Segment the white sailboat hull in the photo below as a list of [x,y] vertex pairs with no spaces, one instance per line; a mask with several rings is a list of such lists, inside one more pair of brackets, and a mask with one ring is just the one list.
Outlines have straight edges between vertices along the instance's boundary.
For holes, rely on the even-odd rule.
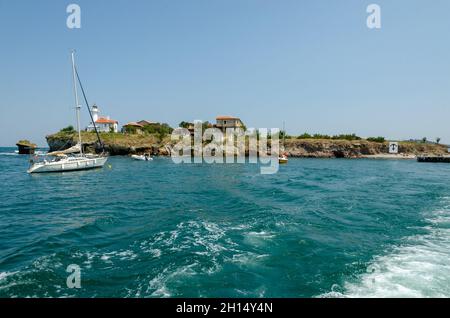
[[92,169],[99,168],[103,167],[106,162],[108,158],[106,157],[99,157],[93,158],[81,157],[79,158],[72,158],[64,159],[57,161],[38,163],[33,164],[28,171],[28,173],[39,173],[60,172],[75,171]]

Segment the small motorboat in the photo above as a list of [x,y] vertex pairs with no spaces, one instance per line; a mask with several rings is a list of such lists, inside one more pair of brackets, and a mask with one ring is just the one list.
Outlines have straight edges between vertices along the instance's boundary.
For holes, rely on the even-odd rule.
[[[278,161],[279,159],[279,164],[287,164],[288,162],[288,153],[286,152],[283,152],[283,154],[279,155]],[[283,143],[282,147],[283,151],[285,151],[285,139],[286,133],[285,128],[285,124],[283,121],[283,131],[282,129],[283,135]]]
[[152,161],[153,159],[149,154],[146,154],[142,155],[131,155],[131,158],[135,160],[146,161]]
[[284,154],[282,155],[277,159],[279,159],[279,163],[282,164],[286,164],[288,163],[288,159],[286,155]]

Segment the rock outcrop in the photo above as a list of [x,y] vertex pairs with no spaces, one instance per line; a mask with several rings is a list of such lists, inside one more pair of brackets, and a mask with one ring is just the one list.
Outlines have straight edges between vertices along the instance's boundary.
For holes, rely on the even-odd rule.
[[[319,158],[358,158],[383,154],[388,154],[388,142],[381,143],[364,140],[351,141],[343,140],[325,140],[303,139],[292,139],[286,140],[285,151],[292,157]],[[442,155],[447,153],[447,147],[442,145],[408,142],[399,142],[399,153],[407,156],[425,154]]]
[[17,142],[16,145],[18,148],[19,154],[34,154],[37,147],[37,145],[33,143],[32,143],[28,140],[21,140]]
[[[156,136],[150,135],[131,135],[116,133],[102,133],[101,138],[106,152],[107,152],[111,155],[119,155],[138,154],[149,153],[153,155],[158,155],[165,152],[160,149],[162,142]],[[46,136],[47,142],[51,151],[63,150],[75,145],[78,141],[78,137],[76,133],[59,133]],[[95,133],[86,132],[82,132],[83,150],[89,153],[97,153],[102,151],[101,147],[97,140]]]

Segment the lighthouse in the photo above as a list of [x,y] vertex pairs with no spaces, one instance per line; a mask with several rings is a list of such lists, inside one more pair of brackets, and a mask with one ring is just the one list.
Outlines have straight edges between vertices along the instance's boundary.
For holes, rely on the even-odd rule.
[[91,111],[94,124],[96,122],[97,122],[99,114],[99,110],[97,105],[95,104],[94,104]]
[[93,122],[89,124],[86,128],[86,131],[94,131],[96,130],[100,132],[118,132],[118,121],[110,119],[109,116],[100,116],[100,112],[98,106],[95,104],[90,108]]

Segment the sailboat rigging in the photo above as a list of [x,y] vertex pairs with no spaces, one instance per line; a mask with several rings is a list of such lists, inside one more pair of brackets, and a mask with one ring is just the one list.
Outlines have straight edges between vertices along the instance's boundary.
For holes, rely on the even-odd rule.
[[[104,146],[103,142],[102,142],[98,131],[94,120],[92,115],[86,95],[83,87],[77,70],[75,66],[74,71],[74,75],[75,73],[77,78],[81,89],[90,117],[97,137],[98,142],[101,147],[103,154],[105,151]],[[81,140],[81,135],[79,136],[80,140]]]

